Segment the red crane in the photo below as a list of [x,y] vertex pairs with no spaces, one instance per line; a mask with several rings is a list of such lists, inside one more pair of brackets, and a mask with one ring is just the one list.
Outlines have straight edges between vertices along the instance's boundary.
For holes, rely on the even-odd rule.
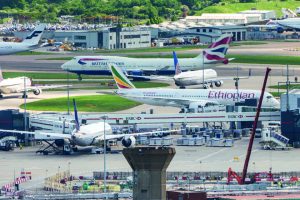
[[248,146],[246,158],[244,164],[243,172],[242,173],[242,177],[239,177],[230,167],[228,171],[228,176],[227,183],[229,183],[232,178],[232,177],[236,178],[239,184],[245,184],[245,179],[247,174],[248,166],[252,150],[253,142],[254,142],[254,138],[257,126],[258,120],[260,113],[263,99],[266,86],[268,77],[271,70],[270,68],[267,68],[266,71],[260,97],[259,101],[255,118],[251,135],[250,136],[250,140]]

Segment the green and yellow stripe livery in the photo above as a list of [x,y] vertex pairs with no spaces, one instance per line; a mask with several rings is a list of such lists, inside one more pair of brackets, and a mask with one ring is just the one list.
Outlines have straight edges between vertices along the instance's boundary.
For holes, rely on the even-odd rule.
[[121,89],[128,89],[135,88],[135,87],[124,74],[119,68],[115,67],[112,65],[110,65],[111,72],[116,83],[118,88]]

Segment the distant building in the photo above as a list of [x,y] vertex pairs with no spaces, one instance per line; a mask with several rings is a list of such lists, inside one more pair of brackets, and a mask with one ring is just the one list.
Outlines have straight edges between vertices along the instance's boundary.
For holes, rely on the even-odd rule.
[[237,25],[250,23],[255,22],[262,21],[262,19],[261,14],[231,14],[209,13],[205,13],[200,16],[188,16],[184,19],[188,22],[200,23],[199,22],[215,25],[233,24]]
[[151,45],[151,33],[148,29],[124,28],[111,28],[107,30],[100,33],[100,40],[102,43],[102,45],[100,41],[99,48],[110,49],[114,49],[133,48],[137,48],[150,47]]
[[56,31],[54,37],[56,41],[62,42],[66,40],[74,44],[75,47],[90,48],[114,49],[132,48],[151,47],[151,32],[147,29],[120,28],[107,28],[102,30],[92,31]]
[[247,27],[243,26],[230,25],[226,26],[219,26],[195,27],[188,29],[189,32],[202,34],[206,34],[214,36],[216,35],[218,36],[224,34],[232,34],[233,36],[233,41],[242,41],[247,40]]
[[262,20],[266,20],[275,19],[276,17],[276,12],[273,10],[247,10],[239,12],[241,14],[253,14],[260,15]]

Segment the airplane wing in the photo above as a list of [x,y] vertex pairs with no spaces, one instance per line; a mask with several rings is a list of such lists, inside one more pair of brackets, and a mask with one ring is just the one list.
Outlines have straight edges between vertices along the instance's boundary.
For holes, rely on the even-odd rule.
[[[139,133],[123,134],[118,134],[106,135],[105,139],[107,140],[118,139],[122,138],[126,136],[134,136],[149,135],[160,133],[170,133],[179,131],[181,130],[170,130],[166,131],[160,131],[144,132]],[[104,140],[104,136],[102,136],[98,138],[101,140]]]
[[56,133],[48,132],[34,132],[26,131],[12,130],[8,130],[0,129],[0,133],[9,133],[26,134],[41,135],[43,136],[60,139],[71,139],[71,135],[69,134]]
[[157,80],[168,81],[172,81],[174,80],[173,77],[167,76],[153,76],[155,75],[146,76],[130,75],[127,74],[126,76],[132,78],[142,78],[152,80]]
[[235,80],[244,79],[248,79],[250,78],[252,73],[251,69],[249,69],[248,76],[238,77],[219,77],[211,79],[205,79],[205,83],[211,83],[224,80]]

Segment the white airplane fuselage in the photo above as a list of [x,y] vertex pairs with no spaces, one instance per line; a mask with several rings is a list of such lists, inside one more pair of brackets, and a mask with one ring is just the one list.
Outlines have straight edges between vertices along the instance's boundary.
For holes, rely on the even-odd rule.
[[[174,74],[174,62],[172,58],[132,58],[116,56],[78,56],[69,61],[68,61],[61,66],[63,70],[66,70],[75,73],[79,74],[102,75],[107,75],[111,74],[107,63],[113,63],[123,69],[126,69],[127,72],[152,71],[157,71],[157,74],[162,74],[167,75]],[[203,69],[203,62],[202,56],[198,56],[194,58],[184,58],[180,59],[180,65],[182,70]],[[206,63],[204,64],[205,68],[213,67],[217,65],[217,63],[212,64]]]
[[[88,146],[99,145],[102,140],[103,142],[104,138],[104,132],[106,135],[110,135],[112,134],[112,130],[110,125],[107,123],[106,122],[104,126],[104,122],[98,122],[96,123],[85,125],[80,126],[80,130],[78,131],[76,131],[76,129],[72,132],[72,136],[73,142],[75,145],[82,146]],[[104,128],[105,125],[105,130]]]
[[23,43],[13,42],[0,42],[0,55],[5,55],[12,54],[20,52],[27,51],[34,49],[37,45],[30,44],[22,42]]
[[206,69],[204,70],[200,70],[183,72],[179,74],[174,76],[175,85],[180,86],[199,85],[205,83],[206,80],[215,79],[217,78],[217,72],[214,70],[210,69]]
[[31,86],[31,80],[27,77],[18,77],[16,78],[11,78],[5,79],[0,82],[0,93],[2,94],[19,93],[23,91],[24,91],[24,82],[26,86]]
[[[243,101],[246,99],[254,98],[259,99],[260,95],[260,91],[254,90],[239,90],[237,93],[237,90],[231,89],[187,89],[181,90],[183,89],[119,89],[116,93],[128,99],[151,105],[164,106],[184,107],[190,105],[190,103],[199,101],[215,102],[219,104],[226,105],[233,105],[237,102]],[[269,93],[265,91],[262,107],[279,107],[279,102]]]

